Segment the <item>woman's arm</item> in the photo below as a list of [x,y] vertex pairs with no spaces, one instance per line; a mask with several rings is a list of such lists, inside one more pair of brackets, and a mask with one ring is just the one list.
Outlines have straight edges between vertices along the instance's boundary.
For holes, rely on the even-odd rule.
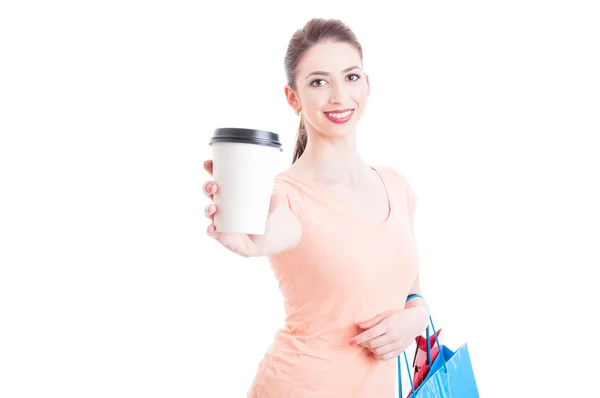
[[[429,317],[429,308],[426,301],[421,297],[415,297],[406,302],[404,309],[383,313],[368,321],[359,323],[359,327],[367,330],[356,336],[350,341],[350,345],[360,345],[372,351],[375,357],[382,360],[389,360],[393,359],[405,351],[418,335],[424,331],[428,323]],[[420,287],[418,273],[410,290],[410,294],[416,294],[420,295]]]
[[[429,320],[429,307],[426,300],[422,297],[415,297],[406,302],[405,306],[405,310],[411,312],[411,318],[415,320],[413,321],[419,326],[419,330],[423,330],[427,327]],[[409,292],[409,296],[413,294],[417,295],[422,296],[420,285],[419,274],[418,272]]]
[[267,223],[265,234],[257,242],[255,250],[251,256],[270,256],[288,250],[295,248],[299,244],[302,234],[302,228],[301,224],[297,219],[289,207],[285,200],[281,200],[280,204],[273,212]]

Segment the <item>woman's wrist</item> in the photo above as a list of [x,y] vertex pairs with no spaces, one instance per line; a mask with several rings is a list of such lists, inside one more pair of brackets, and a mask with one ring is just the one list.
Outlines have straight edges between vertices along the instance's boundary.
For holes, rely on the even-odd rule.
[[419,334],[423,332],[427,326],[429,322],[429,312],[427,306],[413,306],[405,309],[411,316],[412,322],[415,326],[416,331],[415,338]]

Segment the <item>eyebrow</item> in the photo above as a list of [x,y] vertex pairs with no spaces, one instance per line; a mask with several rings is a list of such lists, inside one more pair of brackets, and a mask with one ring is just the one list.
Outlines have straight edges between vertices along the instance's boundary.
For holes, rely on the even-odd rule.
[[[315,71],[310,73],[309,73],[305,79],[305,80],[309,77],[313,75],[321,75],[330,76],[330,74],[329,72],[319,71]],[[358,66],[351,66],[341,71],[342,73],[346,73],[352,70],[357,69],[362,69]]]

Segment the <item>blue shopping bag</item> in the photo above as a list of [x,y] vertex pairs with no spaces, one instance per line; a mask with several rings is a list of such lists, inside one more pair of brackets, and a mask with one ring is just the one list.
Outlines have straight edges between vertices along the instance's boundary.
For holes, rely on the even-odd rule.
[[[405,351],[404,357],[411,385],[411,390],[407,398],[479,398],[479,395],[467,345],[466,343],[461,346],[454,352],[445,346],[440,346],[437,337],[431,316],[429,318],[439,350],[440,350],[432,365],[430,363],[430,370],[419,387],[415,391],[407,358]],[[402,398],[401,366],[400,356],[398,356],[398,371],[399,393],[400,398]],[[412,295],[407,298],[407,301],[415,297],[422,297],[417,295]],[[429,325],[426,330],[429,331]]]

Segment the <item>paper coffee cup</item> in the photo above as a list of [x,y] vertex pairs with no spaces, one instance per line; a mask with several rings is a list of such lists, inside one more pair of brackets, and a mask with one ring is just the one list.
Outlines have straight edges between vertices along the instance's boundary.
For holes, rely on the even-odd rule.
[[218,232],[234,232],[261,235],[265,233],[267,217],[275,178],[278,171],[279,155],[283,150],[277,134],[260,130],[240,128],[220,128],[215,130],[214,134],[210,141],[213,151],[213,179],[219,188],[213,199],[218,210],[214,217],[214,224]]

